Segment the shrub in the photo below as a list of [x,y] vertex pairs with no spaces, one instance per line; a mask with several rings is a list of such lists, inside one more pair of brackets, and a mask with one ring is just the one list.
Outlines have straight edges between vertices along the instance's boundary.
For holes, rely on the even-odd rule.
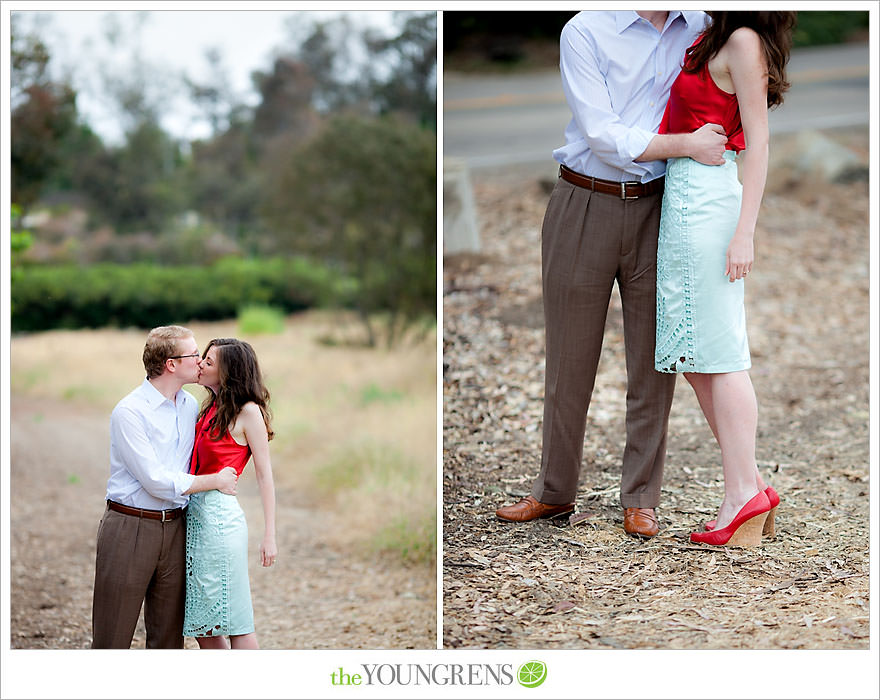
[[800,47],[831,44],[844,42],[861,35],[867,37],[869,15],[867,11],[798,11],[797,16],[797,23],[793,37],[794,47]]
[[275,307],[262,305],[251,305],[240,308],[238,315],[238,326],[241,334],[278,334],[284,331],[284,316],[283,311]]
[[251,305],[271,305],[286,313],[317,307],[343,304],[351,295],[351,283],[332,269],[314,262],[294,258],[261,260],[226,258],[208,267],[187,266],[159,267],[143,263],[124,265],[106,263],[85,267],[70,265],[33,266],[21,268],[11,288],[13,331],[32,331],[49,329],[111,326],[149,328],[167,323],[234,318],[241,307]]

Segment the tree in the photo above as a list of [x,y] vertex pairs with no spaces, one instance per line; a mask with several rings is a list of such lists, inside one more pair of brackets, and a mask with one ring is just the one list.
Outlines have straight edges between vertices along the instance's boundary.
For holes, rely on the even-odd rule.
[[338,116],[331,119],[317,137],[289,155],[279,177],[268,190],[262,211],[279,245],[291,252],[315,255],[340,268],[344,274],[357,280],[359,287],[353,301],[366,328],[369,345],[376,345],[377,335],[370,316],[381,310],[388,312],[386,342],[393,344],[408,324],[436,310],[436,133],[393,117],[373,118]]
[[101,95],[109,100],[126,135],[136,131],[145,124],[159,125],[162,111],[168,111],[185,86],[181,82],[181,77],[158,64],[145,59],[141,52],[142,32],[151,17],[150,11],[138,11],[130,13],[108,12],[103,17],[104,38],[112,50],[124,49],[128,55],[128,59],[106,60],[97,63],[96,70],[101,86]]
[[59,163],[59,145],[77,126],[76,93],[68,83],[52,81],[48,69],[50,58],[47,47],[37,35],[23,33],[14,13],[11,41],[11,86],[13,110],[11,117],[11,179],[12,199],[25,209],[37,200],[47,180]]
[[182,187],[183,161],[178,144],[167,135],[156,122],[144,121],[127,134],[125,145],[111,150],[104,172],[106,180],[96,181],[90,195],[95,205],[121,233],[139,231],[160,232],[170,218],[185,209],[185,193]]
[[344,109],[363,112],[368,110],[369,94],[369,77],[368,53],[365,46],[365,30],[355,24],[349,14],[342,14],[329,19],[315,19],[313,14],[302,12],[292,16],[287,24],[291,38],[291,44],[297,48],[289,52],[292,58],[305,67],[311,79],[311,97],[313,106],[320,112],[325,114]]
[[318,111],[325,114],[344,110],[362,115],[395,112],[411,114],[424,125],[436,123],[436,85],[437,77],[436,12],[421,13],[408,11],[396,11],[393,15],[396,26],[393,33],[363,24],[358,24],[348,13],[329,19],[314,19],[298,13],[289,24],[292,44],[298,47],[291,53],[294,59],[306,67],[313,81],[312,102]]
[[250,121],[234,121],[228,128],[211,139],[192,143],[191,157],[187,166],[187,191],[190,197],[189,206],[239,241],[254,228],[264,171],[260,168],[252,138],[252,125]]
[[210,125],[213,137],[228,128],[236,117],[245,108],[242,102],[230,87],[230,81],[227,69],[224,62],[222,53],[218,47],[206,49],[204,56],[209,68],[209,78],[202,82],[197,82],[187,75],[183,75],[183,81],[189,91],[191,100],[203,113],[205,118]]
[[282,137],[292,137],[294,143],[303,141],[313,134],[318,121],[317,116],[311,104],[314,81],[305,65],[289,57],[281,57],[275,60],[271,73],[254,72],[253,79],[261,95],[261,101],[255,111],[253,123],[254,137],[259,148],[263,151],[273,151],[278,149],[277,138]]
[[400,112],[411,114],[423,125],[436,126],[437,42],[436,13],[415,14],[408,12],[395,12],[395,18],[404,22],[398,35],[390,38],[382,38],[374,32],[368,36],[367,45],[371,53],[371,65],[376,66],[384,61],[391,65],[390,75],[385,78],[373,77],[372,92],[381,113]]

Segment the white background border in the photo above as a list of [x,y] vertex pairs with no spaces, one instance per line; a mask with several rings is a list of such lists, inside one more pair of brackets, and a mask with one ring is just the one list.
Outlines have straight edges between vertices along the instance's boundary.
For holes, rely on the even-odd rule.
[[[2,4],[2,149],[2,174],[0,180],[2,203],[0,275],[2,290],[0,365],[0,415],[0,492],[2,496],[2,549],[0,634],[2,647],[0,698],[149,698],[156,697],[375,698],[543,697],[616,698],[875,698],[880,696],[877,599],[871,596],[871,649],[867,651],[622,651],[434,650],[412,651],[265,651],[228,657],[229,652],[203,654],[187,651],[10,650],[9,527],[9,195],[9,14],[10,10],[125,9],[171,9],[171,3],[143,2],[8,2]],[[534,691],[518,686],[332,686],[329,674],[339,668],[356,673],[361,664],[508,664],[515,668],[533,658],[548,664],[548,680]],[[173,9],[361,10],[365,9],[484,10],[583,9],[584,4],[512,2],[418,2],[336,3],[250,2],[174,2]],[[872,172],[870,213],[871,433],[871,592],[877,592],[878,456],[877,450],[878,396],[878,207],[876,172]],[[438,478],[438,562],[442,562],[442,294],[442,68],[438,76]],[[840,2],[833,8],[870,10],[871,164],[878,164],[878,8],[874,2]],[[775,3],[779,9],[828,9],[827,2]],[[679,3],[683,9],[710,9],[720,3]],[[438,594],[438,647],[442,641],[442,602]],[[744,7],[763,7],[763,3],[739,3]],[[643,2],[644,7],[659,7],[659,3]],[[296,610],[291,610],[291,624],[295,624]],[[442,43],[437,52],[442,67]],[[442,40],[442,11],[438,38]],[[438,565],[438,591],[442,580]],[[606,9],[611,3],[595,4]]]

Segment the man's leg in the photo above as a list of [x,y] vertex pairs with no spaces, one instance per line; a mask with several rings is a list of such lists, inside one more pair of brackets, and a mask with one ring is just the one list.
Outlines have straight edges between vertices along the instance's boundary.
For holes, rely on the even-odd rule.
[[161,552],[155,574],[146,592],[144,614],[147,639],[146,648],[182,649],[184,641],[183,633],[185,596],[185,515],[158,525],[163,526],[163,536]]
[[620,248],[621,201],[613,196],[595,193],[559,179],[552,195],[543,226],[542,263],[546,348],[546,361],[542,461],[541,470],[530,495],[543,503],[562,504],[575,502],[582,457],[586,418],[601,350],[606,316]]
[[155,570],[161,544],[144,525],[153,522],[107,509],[99,527],[97,540],[96,569],[93,602],[93,633],[92,648],[130,648],[131,642],[147,588]]
[[621,486],[621,503],[624,508],[656,508],[659,504],[665,453],[668,420],[677,375],[657,372],[654,368],[654,358],[656,318],[656,261],[661,195],[657,194],[628,202],[627,218],[623,241],[619,282],[623,311],[627,374],[627,388],[626,445],[624,453]]

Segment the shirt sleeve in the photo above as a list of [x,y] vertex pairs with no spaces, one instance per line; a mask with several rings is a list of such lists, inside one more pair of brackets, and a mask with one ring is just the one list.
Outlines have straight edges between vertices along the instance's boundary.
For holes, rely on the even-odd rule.
[[574,25],[568,24],[562,30],[560,44],[560,66],[563,89],[574,119],[590,149],[599,159],[611,166],[623,170],[627,169],[645,151],[655,134],[643,128],[626,126],[614,111],[610,94],[603,75],[600,70],[595,44]]
[[155,498],[172,501],[178,498],[193,485],[194,476],[183,472],[171,472],[159,462],[145,429],[143,422],[136,412],[130,409],[117,407],[111,414],[110,429],[111,442],[125,467],[149,494]]

